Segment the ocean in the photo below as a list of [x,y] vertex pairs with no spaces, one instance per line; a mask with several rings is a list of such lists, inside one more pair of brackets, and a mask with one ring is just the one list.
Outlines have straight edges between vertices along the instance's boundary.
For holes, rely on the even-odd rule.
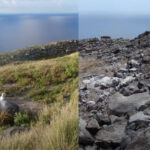
[[150,30],[150,16],[131,16],[107,15],[83,15],[83,14],[79,16],[79,37],[80,39],[89,38],[98,37],[98,38],[105,35],[111,36],[113,38],[121,38],[119,37],[125,38],[132,39],[139,35],[147,30]]
[[0,52],[4,52],[9,51],[16,49],[25,48],[25,47],[37,45],[44,44],[57,41],[74,39],[78,39],[78,14],[27,14],[11,15],[7,14],[9,15],[0,15]]

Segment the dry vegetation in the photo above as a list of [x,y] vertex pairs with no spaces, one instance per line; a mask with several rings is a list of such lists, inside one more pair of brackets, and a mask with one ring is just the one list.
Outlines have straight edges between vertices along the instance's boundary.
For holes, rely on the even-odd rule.
[[[13,138],[11,137],[4,138],[0,143],[0,149],[5,150],[77,150],[78,148],[78,112],[77,107],[78,109],[78,103],[77,98],[78,100],[78,94],[77,90],[75,90],[70,101],[70,102],[60,109],[60,108],[55,106],[54,108],[56,109],[55,111],[52,115],[52,120],[50,124],[51,125],[44,126],[38,125],[37,127],[33,127],[30,131],[22,134],[13,136]],[[45,110],[48,111],[47,114],[49,110]],[[56,112],[57,109],[57,114]]]
[[78,150],[78,89],[78,54],[76,53],[70,55],[54,59],[30,62],[26,62],[22,64],[16,65],[11,65],[5,66],[0,68],[0,91],[5,92],[11,97],[18,96],[23,97],[28,100],[32,99],[33,100],[46,104],[46,106],[39,114],[35,124],[30,124],[31,128],[29,132],[25,132],[21,134],[3,138],[0,142],[0,150]]
[[0,68],[0,92],[6,92],[7,96],[12,97],[16,96],[20,96],[26,98],[26,99],[30,99],[43,103],[50,103],[58,101],[60,101],[65,98],[69,96],[74,88],[73,87],[76,83],[74,82],[77,82],[78,70],[78,58],[77,53],[68,56],[60,57],[59,58],[46,60],[29,62],[24,62],[23,64],[17,65],[11,65],[5,66]]

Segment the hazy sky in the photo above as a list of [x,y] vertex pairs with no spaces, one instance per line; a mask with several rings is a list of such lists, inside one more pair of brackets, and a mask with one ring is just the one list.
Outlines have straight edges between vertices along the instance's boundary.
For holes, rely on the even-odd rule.
[[78,8],[77,4],[77,0],[0,0],[0,14],[4,14],[21,13],[77,13],[77,8]]
[[93,13],[100,14],[116,14],[133,15],[150,15],[150,0],[79,0],[79,12],[82,14],[89,14]]

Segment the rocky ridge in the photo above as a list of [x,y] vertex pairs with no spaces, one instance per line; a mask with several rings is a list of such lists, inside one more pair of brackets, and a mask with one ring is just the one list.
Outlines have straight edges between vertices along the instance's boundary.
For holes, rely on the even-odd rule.
[[0,56],[0,66],[7,64],[12,63],[19,61],[32,61],[44,59],[56,58],[57,57],[62,56],[76,52],[78,48],[78,41],[76,40],[65,40],[67,41],[54,42],[49,44],[45,44],[37,46],[28,47],[23,49],[11,51],[6,53],[1,53]]
[[[79,128],[80,132],[79,137],[80,150],[150,150],[150,43],[150,32],[146,30],[146,32],[140,35],[136,38],[132,40],[120,38],[121,39],[111,39],[111,37],[105,36],[100,39],[96,38],[90,39],[86,39],[79,41],[80,61],[84,62],[87,66],[86,72],[80,70],[80,82],[79,89],[80,93],[79,98],[79,103],[80,119]],[[90,59],[95,62],[95,67],[94,64],[90,66]],[[83,63],[81,63],[80,66],[82,68]],[[96,69],[93,72],[93,67]],[[98,65],[97,62],[101,62]],[[89,60],[87,64],[87,60]]]

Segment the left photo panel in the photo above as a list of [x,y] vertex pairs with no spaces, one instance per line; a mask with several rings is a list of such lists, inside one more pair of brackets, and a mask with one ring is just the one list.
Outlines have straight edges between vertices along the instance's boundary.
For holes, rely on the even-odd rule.
[[61,0],[10,0],[1,0],[0,3],[0,150],[78,150],[78,87],[78,20],[77,1]]

